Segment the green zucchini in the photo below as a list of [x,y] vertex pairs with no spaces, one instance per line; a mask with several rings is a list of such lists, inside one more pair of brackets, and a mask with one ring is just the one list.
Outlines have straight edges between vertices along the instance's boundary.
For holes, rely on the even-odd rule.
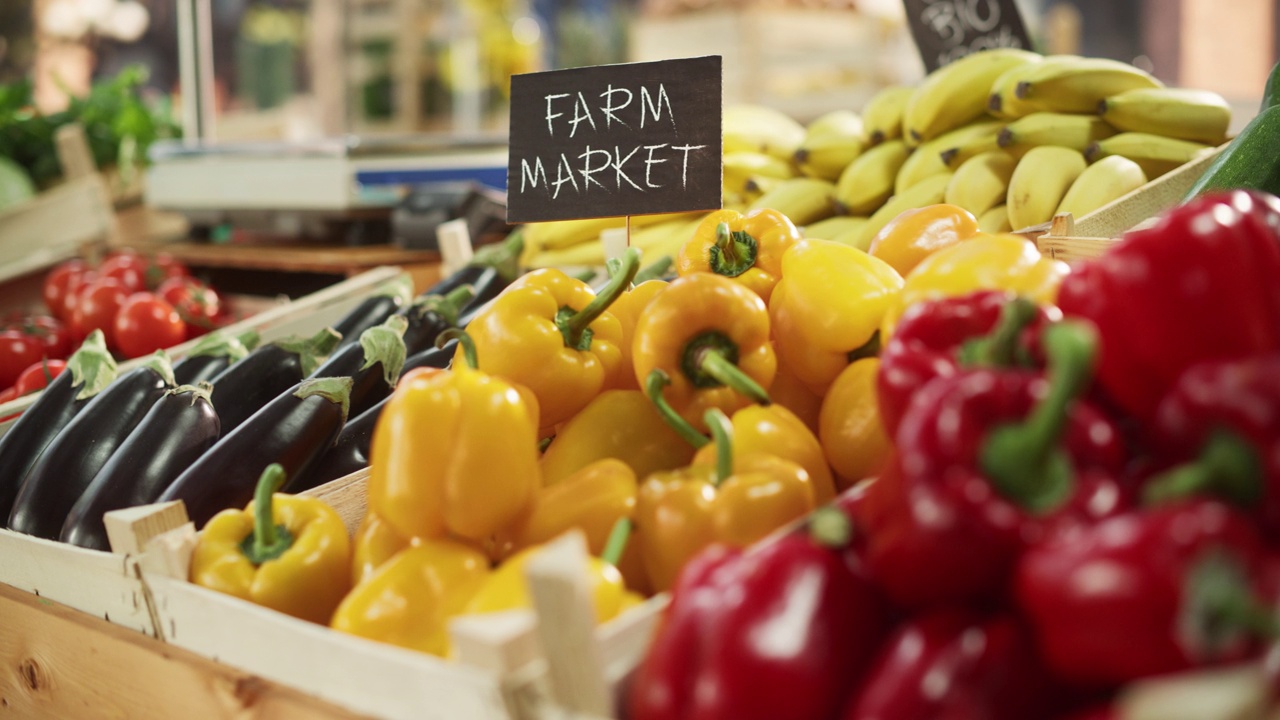
[[1267,108],[1254,118],[1211,164],[1186,195],[1187,200],[1211,191],[1242,188],[1260,190],[1280,196],[1280,106]]
[[1264,111],[1280,103],[1280,62],[1273,67],[1265,87],[1262,103],[1259,112]]

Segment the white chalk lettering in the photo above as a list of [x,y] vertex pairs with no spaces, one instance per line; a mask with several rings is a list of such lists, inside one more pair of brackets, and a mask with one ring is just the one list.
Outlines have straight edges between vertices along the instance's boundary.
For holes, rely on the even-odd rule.
[[[582,175],[584,179],[584,193],[588,188],[593,183],[602,189],[608,190],[603,184],[593,178],[592,175],[609,169],[612,165],[612,155],[608,150],[600,149],[594,150],[588,145],[583,153],[578,156],[583,162]],[[590,160],[592,154],[604,154],[604,165],[592,169]]]
[[589,107],[583,95],[580,91],[577,95],[577,101],[574,107],[574,116],[571,121],[572,127],[570,138],[574,137],[579,123],[586,121],[589,123],[593,130],[597,130]]
[[659,145],[650,145],[644,147],[648,152],[645,164],[645,177],[646,185],[650,188],[659,188],[663,186],[654,184],[651,180],[651,173],[652,165],[668,162],[665,159],[655,160],[653,156],[655,150],[668,146],[664,143]]
[[637,153],[640,148],[637,146],[624,158],[621,154],[619,147],[615,146],[613,166],[616,173],[617,188],[621,191],[623,179],[634,188],[643,191],[627,174],[623,172],[622,166],[632,158]]
[[541,176],[543,185],[546,186],[548,181],[544,166],[540,157],[535,159],[534,167],[530,168],[528,159],[521,159],[521,192],[524,192],[529,185],[536,189],[538,186],[538,176]]
[[575,172],[570,164],[567,156],[561,153],[561,160],[557,168],[557,179],[552,183],[554,187],[554,191],[552,195],[552,200],[557,199],[562,185],[567,182],[573,185],[575,192],[580,192],[575,179]]
[[689,153],[694,150],[702,149],[706,147],[705,143],[704,145],[695,145],[673,146],[672,150],[683,151],[682,182],[682,188],[687,188],[687,170]]
[[[630,127],[627,123],[613,113],[625,109],[631,104],[633,97],[633,92],[625,88],[615,88],[610,84],[605,92],[601,92],[601,97],[605,97],[605,104],[601,109],[605,116],[606,122],[606,129],[610,128],[613,121],[616,121],[625,127]],[[616,106],[612,104],[612,96],[616,93],[626,93],[626,99],[622,104]]]
[[646,110],[652,114],[655,122],[661,120],[661,108],[665,103],[671,124],[675,127],[674,115],[669,98],[663,84],[659,84],[656,102],[651,96],[648,88],[642,86],[640,90],[641,96],[641,110],[640,127],[644,128],[645,124]]
[[549,95],[545,96],[546,104],[547,108],[546,117],[549,135],[554,135],[552,123],[553,118],[560,117],[564,114],[562,113],[552,113],[552,100],[557,98],[568,97],[568,93],[560,93],[562,94]]

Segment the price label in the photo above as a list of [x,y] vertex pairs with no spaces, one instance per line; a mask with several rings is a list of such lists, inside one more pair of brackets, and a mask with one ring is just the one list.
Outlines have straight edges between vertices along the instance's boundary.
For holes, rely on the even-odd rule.
[[722,73],[719,55],[654,62],[608,65],[517,75],[511,78],[507,219],[511,223],[705,210],[721,208],[721,99]]
[[1005,47],[1032,49],[1032,45],[1021,16],[1013,0],[904,0],[910,29],[928,72],[974,52],[990,48]]

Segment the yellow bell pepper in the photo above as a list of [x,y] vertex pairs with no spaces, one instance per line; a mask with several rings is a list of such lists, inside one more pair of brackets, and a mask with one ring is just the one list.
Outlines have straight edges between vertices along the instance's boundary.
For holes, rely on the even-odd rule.
[[936,204],[903,212],[892,220],[873,237],[868,250],[869,254],[886,262],[904,277],[925,258],[937,251],[976,236],[979,230],[976,218],[968,211],[958,206],[947,204]]
[[851,247],[821,240],[808,240],[793,247],[783,258],[783,278],[775,289],[769,308],[778,353],[789,368],[817,395],[823,395],[830,384],[851,361],[878,353],[879,343],[876,333],[886,312],[893,307],[903,286],[903,280],[895,270],[883,261]]
[[1055,301],[1059,285],[1069,271],[1067,264],[1041,255],[1034,243],[1018,235],[1006,234],[979,234],[971,239],[936,252],[920,263],[907,277],[901,292],[884,316],[881,328],[881,341],[886,343],[906,308],[922,301],[963,295],[982,289],[1008,290],[1045,305]]
[[409,377],[398,385],[376,425],[371,448],[367,506],[401,536],[437,539],[451,535],[484,544],[527,512],[538,486],[537,413],[512,384],[475,368],[475,348],[467,334],[457,331],[466,362],[458,362],[450,372]]
[[667,288],[668,282],[655,279],[636,284],[633,288],[625,293],[608,308],[619,321],[622,332],[620,369],[617,389],[642,390],[635,377],[632,359],[632,349],[635,329],[640,315],[652,300]]
[[446,657],[451,649],[446,623],[452,617],[461,614],[490,575],[488,557],[476,548],[449,540],[428,540],[398,552],[348,594],[334,613],[330,625],[335,630],[377,641]]
[[[835,498],[835,483],[822,446],[817,438],[795,414],[775,402],[767,406],[754,405],[738,411],[731,418],[733,442],[733,458],[736,463],[753,453],[764,453],[800,465],[808,473],[816,504],[822,505]],[[712,467],[715,462],[717,445],[714,440],[698,450],[693,463]]]
[[677,273],[681,276],[702,272],[709,272],[733,279],[749,288],[767,303],[771,293],[781,276],[781,257],[790,247],[801,239],[801,234],[788,217],[774,209],[758,209],[743,215],[734,210],[722,210],[710,213],[699,225],[693,237],[682,248],[676,262]]
[[819,415],[823,400],[822,396],[815,394],[808,386],[804,384],[786,364],[784,358],[779,355],[776,375],[768,393],[773,402],[786,408],[794,414],[817,436],[819,426]]
[[[554,269],[537,270],[520,277],[469,323],[466,331],[472,336],[481,363],[480,369],[496,377],[527,387],[538,400],[541,428],[551,428],[573,416],[603,389],[621,386],[621,356],[622,332],[620,322],[607,310],[629,285],[638,268],[639,251],[627,250],[623,270],[614,275],[598,296],[589,285]],[[453,364],[463,363],[463,351],[459,348]]]
[[[502,563],[489,577],[474,596],[466,609],[466,614],[484,614],[532,607],[532,600],[525,571],[528,562],[538,551],[539,547],[530,547],[514,555]],[[609,621],[626,609],[642,602],[643,598],[627,590],[621,573],[608,558],[589,556],[584,570],[587,575],[597,622],[601,623]],[[620,535],[625,543],[625,534],[614,533],[610,545],[621,546],[616,539]],[[617,554],[619,548],[607,550],[606,554]],[[624,521],[618,528],[629,528],[629,523]]]
[[699,551],[714,542],[743,547],[758,541],[775,530],[809,513],[815,506],[815,492],[808,474],[801,465],[767,454],[752,451],[735,458],[730,421],[721,411],[711,409],[706,420],[718,444],[714,462],[706,465],[704,458],[679,471],[653,474],[640,485],[635,517],[641,554],[649,578],[656,592],[670,589],[684,564]]
[[729,413],[754,402],[768,402],[767,390],[776,372],[776,357],[769,341],[770,323],[765,304],[758,295],[745,286],[715,274],[697,273],[676,279],[643,310],[636,328],[632,351],[636,380],[648,388],[656,376],[667,381],[666,400],[690,425],[703,426],[705,411],[714,407]]
[[399,552],[413,544],[417,544],[417,540],[401,536],[374,512],[367,511],[353,538],[352,567],[352,582],[355,586],[371,575],[384,563]]
[[643,477],[655,471],[671,469],[688,464],[695,450],[667,424],[643,392],[629,390],[606,390],[599,395],[563,426],[543,455],[540,464],[543,484],[553,486],[595,462],[607,458],[614,458],[628,465],[637,477]]
[[310,622],[325,623],[350,587],[350,543],[341,518],[333,508],[315,498],[274,493],[286,480],[285,470],[277,463],[267,467],[258,483],[253,501],[245,510],[224,509],[210,520],[200,533],[191,561],[190,580],[195,584],[244,599]]
[[880,362],[878,358],[865,358],[852,363],[836,378],[823,402],[820,418],[819,438],[827,460],[835,470],[839,489],[843,491],[866,478],[876,476],[885,467],[893,447],[879,416],[876,385]]

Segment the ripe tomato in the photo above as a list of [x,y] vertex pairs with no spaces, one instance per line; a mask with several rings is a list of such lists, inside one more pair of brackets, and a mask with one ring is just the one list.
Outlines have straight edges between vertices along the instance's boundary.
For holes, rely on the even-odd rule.
[[80,296],[85,288],[97,280],[99,276],[95,271],[89,271],[72,278],[63,297],[63,307],[61,319],[72,331],[73,341],[78,343],[79,339],[75,337],[73,323],[76,309],[79,303]]
[[220,299],[216,291],[194,278],[188,277],[175,277],[167,280],[157,289],[156,293],[174,306],[187,326],[187,338],[189,339],[205,334],[218,326],[221,314]]
[[18,330],[2,330],[0,334],[0,386],[8,387],[14,384],[23,371],[34,363],[40,362],[45,357],[45,350],[39,340]]
[[72,284],[85,274],[91,272],[89,267],[84,261],[77,259],[72,259],[59,264],[46,276],[42,289],[43,298],[46,305],[54,316],[65,322],[71,317],[67,312],[66,298],[71,289]]
[[146,280],[148,289],[157,289],[165,282],[172,278],[190,277],[190,272],[186,265],[167,253],[160,253],[151,258],[146,273]]
[[115,337],[118,349],[127,358],[139,357],[181,343],[186,337],[187,328],[185,324],[172,304],[150,292],[140,292],[129,296],[116,316],[115,327]]
[[49,383],[66,369],[66,360],[44,360],[33,364],[22,371],[14,387],[18,396],[26,395],[44,389]]
[[31,316],[19,314],[13,314],[6,317],[0,329],[9,330],[17,330],[38,340],[45,349],[45,358],[66,358],[73,349],[69,328],[50,315]]
[[101,277],[82,290],[71,324],[72,336],[78,346],[93,330],[98,329],[103,331],[108,348],[115,349],[114,328],[115,319],[118,311],[130,294],[123,284],[115,277]]
[[98,269],[98,274],[103,277],[113,277],[119,280],[130,293],[146,290],[147,261],[140,256],[130,253],[120,253],[112,256],[105,260]]

